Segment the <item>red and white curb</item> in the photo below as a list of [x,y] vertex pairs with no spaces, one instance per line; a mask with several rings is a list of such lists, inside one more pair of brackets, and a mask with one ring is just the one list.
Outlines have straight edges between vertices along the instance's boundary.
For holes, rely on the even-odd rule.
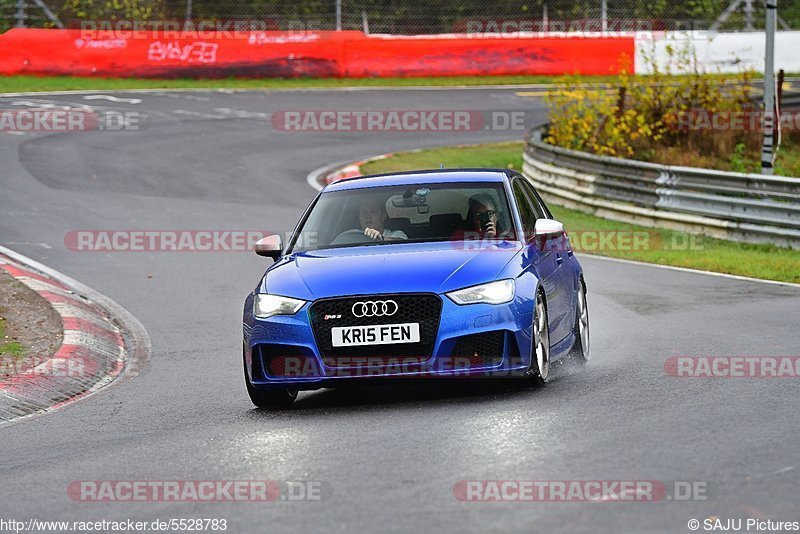
[[[361,167],[368,163],[394,157],[395,153],[391,152],[374,156],[357,161],[340,162],[323,166],[311,171],[307,176],[306,180],[310,186],[318,191],[322,190],[326,186],[340,180],[362,176]],[[404,154],[421,152],[431,148],[418,148],[409,150],[403,151]],[[455,147],[464,147],[475,146],[477,145],[455,145]]]
[[149,339],[141,324],[120,306],[109,299],[81,284],[10,250],[0,247],[0,267],[45,299],[60,316],[64,333],[61,345],[52,357],[23,356],[22,362],[31,362],[27,369],[23,364],[16,374],[0,378],[0,425],[25,417],[48,412],[87,396],[111,384],[127,369],[138,371],[149,355]]
[[375,156],[358,161],[331,164],[316,169],[307,175],[307,181],[310,186],[318,191],[330,184],[340,180],[362,176],[361,167],[367,163],[392,157],[394,153],[388,153]]

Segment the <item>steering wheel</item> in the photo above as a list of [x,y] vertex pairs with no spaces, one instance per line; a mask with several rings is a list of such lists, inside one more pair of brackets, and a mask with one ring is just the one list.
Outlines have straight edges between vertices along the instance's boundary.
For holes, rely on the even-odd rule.
[[366,236],[363,230],[359,229],[350,229],[338,235],[330,244],[335,245],[353,244],[373,242],[373,240]]

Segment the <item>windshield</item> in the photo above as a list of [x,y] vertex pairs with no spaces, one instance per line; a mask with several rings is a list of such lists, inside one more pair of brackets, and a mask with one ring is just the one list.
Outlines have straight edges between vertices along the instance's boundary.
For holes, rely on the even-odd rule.
[[329,248],[369,245],[388,245],[406,242],[423,242],[495,239],[515,240],[516,236],[511,219],[507,197],[502,183],[424,183],[412,185],[390,186],[328,192],[322,194],[303,224],[293,237],[289,253]]

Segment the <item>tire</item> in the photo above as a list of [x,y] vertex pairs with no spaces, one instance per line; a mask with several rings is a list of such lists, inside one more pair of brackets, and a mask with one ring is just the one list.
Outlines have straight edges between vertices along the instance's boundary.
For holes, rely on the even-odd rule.
[[547,309],[543,293],[540,291],[537,292],[532,331],[531,362],[528,372],[526,374],[534,384],[541,386],[547,383],[550,373],[550,344]]
[[579,287],[578,302],[576,312],[576,320],[573,332],[575,338],[575,342],[569,354],[570,359],[580,362],[587,362],[590,358],[589,316],[588,313],[588,307],[586,297],[586,286],[582,277],[579,281]]
[[256,389],[250,382],[247,375],[246,364],[243,358],[244,374],[244,378],[248,394],[253,404],[259,408],[276,410],[285,409],[291,407],[297,397],[297,392],[286,388],[282,388],[263,390]]

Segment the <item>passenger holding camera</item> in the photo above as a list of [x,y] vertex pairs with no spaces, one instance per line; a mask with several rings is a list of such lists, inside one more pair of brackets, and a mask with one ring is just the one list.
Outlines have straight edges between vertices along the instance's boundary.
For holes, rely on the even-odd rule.
[[[498,216],[495,204],[490,196],[481,194],[473,196],[469,200],[469,208],[467,216],[467,222],[472,228],[475,233],[474,237],[481,239],[491,239],[499,236],[498,225]],[[466,232],[465,236],[468,240],[471,232]]]

